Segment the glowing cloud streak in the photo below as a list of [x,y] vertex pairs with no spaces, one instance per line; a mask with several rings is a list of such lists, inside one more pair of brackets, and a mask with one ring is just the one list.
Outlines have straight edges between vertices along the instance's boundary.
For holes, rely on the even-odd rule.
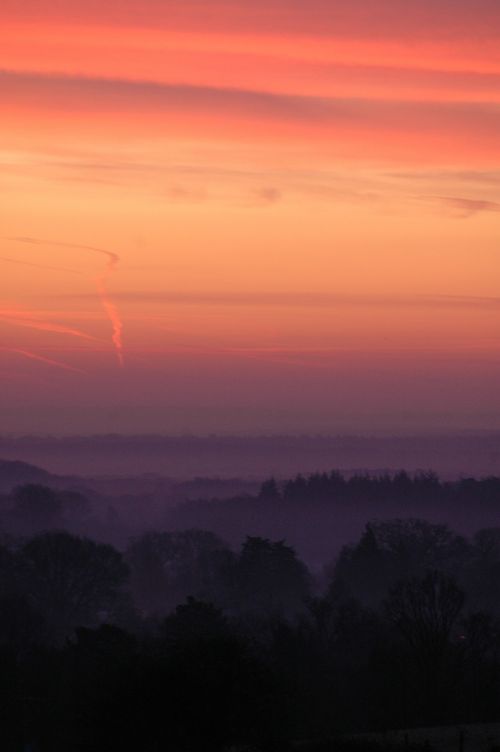
[[62,325],[45,322],[34,319],[27,318],[22,315],[6,315],[0,311],[0,319],[10,324],[38,330],[51,332],[60,334],[64,334],[88,340],[96,341],[96,338],[80,330]]
[[59,247],[90,251],[105,255],[108,260],[105,268],[105,272],[96,279],[96,284],[103,308],[107,315],[112,325],[112,341],[120,368],[124,365],[123,343],[122,336],[123,324],[118,310],[109,295],[107,288],[107,283],[109,276],[115,269],[120,259],[116,253],[98,247],[81,244],[77,244],[45,240],[29,237],[20,236],[9,239],[17,242],[35,245],[50,245]]
[[115,305],[109,297],[106,287],[106,277],[102,276],[96,280],[97,284],[97,288],[101,299],[102,305],[111,322],[113,331],[112,336],[112,341],[114,345],[119,365],[123,368],[124,362],[122,336],[122,331],[123,327],[121,318]]
[[74,367],[62,362],[41,356],[26,350],[14,348],[4,348],[3,346],[2,350],[23,356],[24,357],[44,363],[61,369],[78,373],[85,374],[86,372],[81,369]]

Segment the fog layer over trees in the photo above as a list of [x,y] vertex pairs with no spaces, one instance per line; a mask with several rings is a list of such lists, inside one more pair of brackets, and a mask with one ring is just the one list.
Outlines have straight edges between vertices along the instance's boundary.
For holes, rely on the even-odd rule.
[[[346,736],[355,732],[438,724],[500,721],[500,527],[485,526],[464,536],[446,524],[415,516],[392,516],[389,512],[421,509],[460,519],[488,520],[498,510],[500,479],[468,480],[444,483],[432,474],[345,478],[334,473],[295,478],[283,483],[264,481],[257,494],[223,500],[185,503],[169,513],[176,526],[136,531],[126,539],[119,509],[98,509],[100,499],[32,483],[17,487],[3,497],[0,555],[0,648],[3,719],[0,731],[3,750],[51,752],[78,750],[260,750],[325,749],[364,748]],[[212,529],[240,514],[240,525],[252,527],[252,515],[270,528],[290,516],[296,521],[310,519],[308,550],[315,550],[314,525],[321,526],[329,507],[332,520],[377,512],[362,523],[359,534],[339,545],[332,534],[331,556],[326,556],[325,531],[320,535],[323,566],[310,568],[287,540],[269,535],[237,535],[228,521],[231,539],[203,526],[179,527],[179,520],[213,512]],[[114,543],[105,540],[115,524],[122,530]]]

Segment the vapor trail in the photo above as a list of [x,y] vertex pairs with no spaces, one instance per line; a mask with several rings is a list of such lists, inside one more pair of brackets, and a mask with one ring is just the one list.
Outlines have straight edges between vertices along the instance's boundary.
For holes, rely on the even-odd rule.
[[56,267],[43,264],[34,263],[16,259],[13,259],[9,257],[0,256],[0,261],[12,264],[32,267],[42,269],[56,271],[62,271],[78,275],[83,276],[79,271],[72,269],[64,267]]
[[16,236],[6,238],[6,239],[21,243],[46,246],[46,245],[92,251],[106,255],[109,259],[108,268],[113,269],[120,260],[118,254],[98,247],[87,245],[40,239],[26,236]]
[[112,341],[114,345],[118,361],[120,366],[123,367],[124,363],[122,336],[122,329],[123,327],[121,318],[115,305],[109,297],[106,288],[106,277],[101,277],[96,280],[97,284],[97,288],[100,295],[102,305],[107,314],[112,326]]
[[112,341],[116,354],[119,365],[123,368],[124,362],[122,334],[123,324],[118,310],[109,295],[107,288],[107,283],[109,275],[114,271],[120,259],[117,254],[108,250],[93,246],[87,245],[45,240],[22,236],[7,238],[16,242],[37,245],[49,245],[80,250],[85,250],[101,254],[107,257],[108,260],[103,274],[96,279],[97,290],[104,310],[112,326]]
[[83,374],[87,373],[81,369],[74,367],[62,362],[41,356],[26,350],[14,348],[1,347],[2,350],[21,355],[27,358],[35,360],[61,369]]
[[0,319],[10,324],[38,330],[70,335],[76,337],[88,340],[97,341],[97,338],[78,329],[54,323],[50,323],[30,318],[16,312],[6,311],[0,311]]

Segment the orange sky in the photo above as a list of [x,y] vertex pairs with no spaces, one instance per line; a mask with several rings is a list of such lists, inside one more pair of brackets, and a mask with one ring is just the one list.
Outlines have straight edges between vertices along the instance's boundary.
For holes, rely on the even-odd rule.
[[4,0],[0,8],[0,280],[0,418],[4,431],[43,433],[176,431],[211,432],[370,432],[499,427],[500,305],[500,6],[497,0],[309,0],[212,0],[27,1]]

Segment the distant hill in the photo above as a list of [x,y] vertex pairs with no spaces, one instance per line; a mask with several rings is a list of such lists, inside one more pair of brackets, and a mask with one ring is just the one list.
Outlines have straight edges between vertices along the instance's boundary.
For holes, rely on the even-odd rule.
[[17,486],[25,484],[32,483],[47,485],[51,485],[51,481],[54,477],[48,472],[36,466],[20,461],[0,460],[0,493],[8,493]]
[[104,476],[130,478],[153,474],[179,482],[197,478],[241,479],[257,482],[271,475],[278,478],[290,477],[297,473],[329,472],[332,468],[351,473],[353,468],[373,473],[385,468],[389,471],[396,471],[403,468],[410,472],[431,469],[444,478],[477,477],[500,474],[500,431],[410,436],[215,436],[135,436],[117,435],[50,437],[25,436],[21,437],[0,436],[0,457],[12,460],[22,459],[60,475],[71,475],[95,478]]

